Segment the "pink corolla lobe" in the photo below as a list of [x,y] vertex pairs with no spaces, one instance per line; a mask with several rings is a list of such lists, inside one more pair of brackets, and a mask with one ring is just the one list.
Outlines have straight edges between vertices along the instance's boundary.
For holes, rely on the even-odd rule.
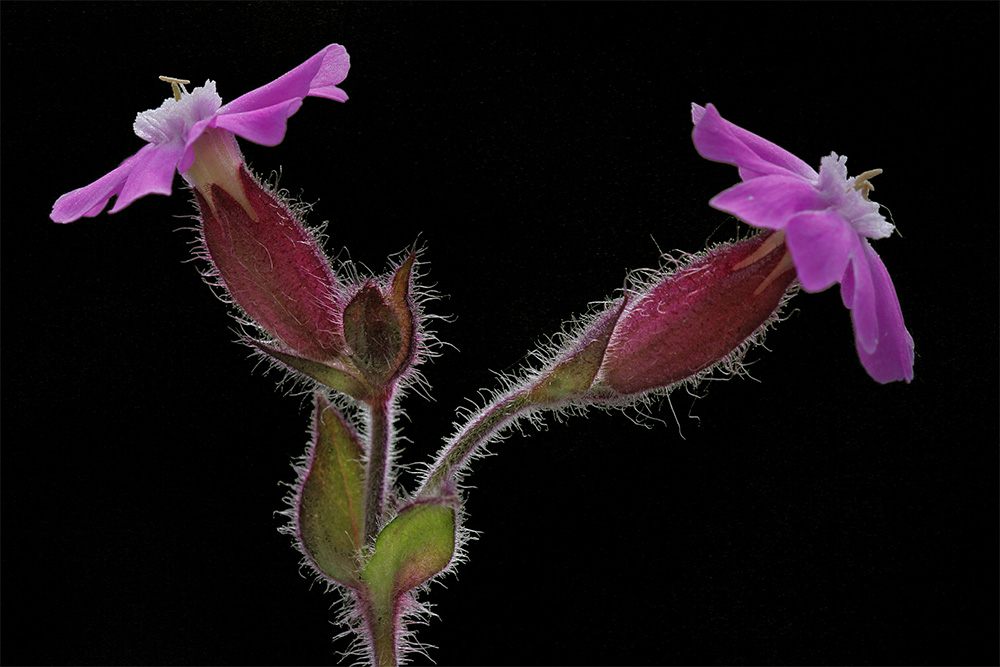
[[847,177],[846,158],[835,153],[821,159],[819,172],[786,150],[723,119],[712,103],[704,107],[692,104],[693,140],[697,151],[707,159],[737,166],[743,182],[715,196],[709,204],[754,226],[784,234],[801,285],[807,292],[820,292],[839,282],[844,305],[851,310],[858,353],[867,372],[880,383],[913,379],[914,343],[904,323],[896,292],[886,268],[868,241],[888,237],[894,228],[879,212],[879,205],[866,197],[872,186],[866,180],[878,170],[852,178]]

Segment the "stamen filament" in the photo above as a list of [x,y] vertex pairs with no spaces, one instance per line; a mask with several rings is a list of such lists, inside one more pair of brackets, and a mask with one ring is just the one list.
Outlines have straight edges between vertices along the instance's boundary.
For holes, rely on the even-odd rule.
[[732,270],[739,270],[754,263],[768,255],[782,244],[784,243],[785,237],[785,230],[779,230],[764,241],[758,249],[753,254],[736,264]]
[[790,251],[786,249],[785,253],[772,271],[757,288],[754,292],[754,295],[761,293],[768,285],[794,266]]

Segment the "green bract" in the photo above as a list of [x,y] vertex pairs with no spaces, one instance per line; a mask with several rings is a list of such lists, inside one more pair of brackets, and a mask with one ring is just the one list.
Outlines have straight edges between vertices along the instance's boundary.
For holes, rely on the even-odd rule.
[[400,595],[424,583],[448,565],[454,553],[455,545],[455,510],[450,506],[435,502],[428,502],[415,505],[405,509],[381,531],[376,540],[374,554],[360,575],[373,594],[375,604],[386,612]]

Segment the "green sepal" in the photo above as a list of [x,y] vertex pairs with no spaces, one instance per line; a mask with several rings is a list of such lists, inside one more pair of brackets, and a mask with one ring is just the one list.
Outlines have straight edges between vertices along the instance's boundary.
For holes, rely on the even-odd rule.
[[302,546],[307,555],[322,572],[335,581],[357,588],[364,517],[363,501],[364,470],[362,461],[363,453],[357,434],[320,392],[316,393],[313,421],[313,446],[309,470],[302,486],[297,511],[299,534]]
[[550,404],[580,396],[590,389],[602,365],[610,338],[627,302],[627,296],[615,311],[608,311],[594,321],[577,340],[575,345],[561,355],[562,360],[540,378],[528,391],[530,401],[537,404]]
[[370,398],[371,392],[367,384],[350,371],[346,369],[300,357],[281,351],[257,341],[250,341],[254,347],[285,366],[314,380],[322,385],[340,392],[360,401],[365,401]]
[[408,257],[398,268],[393,277],[387,303],[394,313],[398,323],[401,338],[399,350],[395,364],[397,372],[412,362],[411,356],[413,351],[415,328],[414,315],[410,287],[412,273],[416,258],[416,253],[411,253]]
[[399,596],[427,581],[446,567],[454,555],[456,530],[455,511],[452,506],[435,501],[417,503],[404,509],[377,536],[372,557],[363,570],[361,576],[371,592],[380,612],[388,614]]

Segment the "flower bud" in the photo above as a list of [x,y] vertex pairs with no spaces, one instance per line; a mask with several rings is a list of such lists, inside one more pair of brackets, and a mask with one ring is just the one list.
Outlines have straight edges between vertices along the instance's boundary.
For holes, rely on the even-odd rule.
[[410,284],[416,257],[414,252],[398,267],[390,278],[366,281],[349,301],[342,314],[343,347],[338,356],[318,361],[288,353],[257,341],[250,341],[253,346],[273,360],[292,371],[360,401],[371,403],[384,402],[405,377],[414,378],[410,371],[427,353],[428,332],[422,331],[419,324],[420,309],[413,297]]
[[783,234],[767,233],[744,241],[716,247],[675,272],[664,277],[635,298],[619,319],[609,342],[595,386],[619,396],[628,396],[666,387],[691,377],[727,359],[771,322],[796,276],[783,241]]
[[347,356],[363,377],[378,391],[386,388],[389,383],[405,371],[413,361],[414,322],[413,307],[409,291],[411,273],[416,256],[412,253],[396,271],[389,286],[385,289],[371,282],[366,282],[345,308],[343,318],[344,337],[348,347]]

